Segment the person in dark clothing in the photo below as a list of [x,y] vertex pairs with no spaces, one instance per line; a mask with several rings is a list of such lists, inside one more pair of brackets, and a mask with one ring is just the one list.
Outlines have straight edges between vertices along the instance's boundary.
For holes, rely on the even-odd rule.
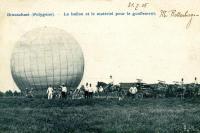
[[89,91],[88,93],[89,89],[89,84],[87,82],[84,88],[84,96],[86,100],[89,96]]

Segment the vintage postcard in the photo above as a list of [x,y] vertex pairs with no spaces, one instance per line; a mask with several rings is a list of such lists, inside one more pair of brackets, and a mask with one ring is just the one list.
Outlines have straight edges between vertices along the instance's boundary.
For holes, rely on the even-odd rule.
[[177,0],[169,1],[165,0],[161,1],[151,0],[59,0],[55,1],[47,0],[0,0],[0,121],[0,132],[59,132],[103,132],[143,132],[148,133],[167,132],[171,133],[176,132],[200,132],[200,16],[200,0]]

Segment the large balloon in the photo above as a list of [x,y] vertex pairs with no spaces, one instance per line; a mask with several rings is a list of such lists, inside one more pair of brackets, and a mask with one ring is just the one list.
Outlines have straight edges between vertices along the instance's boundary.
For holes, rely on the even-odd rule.
[[48,86],[50,85],[57,87],[64,83],[68,88],[76,88],[79,84],[82,79],[84,71],[84,57],[81,48],[78,43],[71,35],[67,33],[63,30],[51,27],[43,27],[41,28],[37,28],[25,33],[17,43],[12,54],[11,61],[11,70],[12,76],[15,82],[21,91],[32,88],[36,91],[40,93],[45,93]]

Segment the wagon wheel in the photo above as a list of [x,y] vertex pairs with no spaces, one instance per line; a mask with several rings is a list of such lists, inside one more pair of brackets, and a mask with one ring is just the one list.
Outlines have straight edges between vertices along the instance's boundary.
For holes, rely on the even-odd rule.
[[122,90],[118,93],[118,97],[125,98],[126,94],[126,91],[125,90]]
[[136,95],[136,99],[143,99],[143,93],[139,92],[141,93],[137,93]]

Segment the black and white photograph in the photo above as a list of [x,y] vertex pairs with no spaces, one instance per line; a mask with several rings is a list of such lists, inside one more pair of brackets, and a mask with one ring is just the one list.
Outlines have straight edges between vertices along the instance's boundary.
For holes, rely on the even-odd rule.
[[168,1],[144,0],[142,1],[136,0],[59,0],[55,1],[47,0],[0,0],[0,133],[200,133],[200,15],[200,0],[181,0]]

